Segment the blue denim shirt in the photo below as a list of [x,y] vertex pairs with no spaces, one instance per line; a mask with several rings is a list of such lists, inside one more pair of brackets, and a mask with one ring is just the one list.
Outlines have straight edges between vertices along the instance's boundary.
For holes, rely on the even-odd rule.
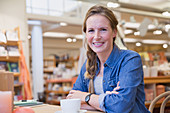
[[[143,71],[141,59],[139,54],[133,51],[129,50],[120,50],[115,43],[112,51],[109,57],[105,63],[104,62],[103,81],[103,87],[104,93],[107,91],[113,91],[113,90],[117,85],[118,81],[120,81],[120,85],[119,83],[120,89],[116,91],[120,93],[118,94],[101,94],[99,95],[99,99],[103,101],[101,103],[99,100],[100,104],[100,108],[104,110],[105,112],[110,113],[149,113],[149,112],[145,106],[144,102],[145,102],[144,84],[143,77]],[[86,62],[85,62],[78,77],[76,82],[73,87],[73,90],[79,90],[84,92],[88,92],[89,81],[90,80],[84,77],[84,73],[86,72]],[[96,75],[97,75],[100,69],[99,64],[99,59],[98,62],[98,69]]]

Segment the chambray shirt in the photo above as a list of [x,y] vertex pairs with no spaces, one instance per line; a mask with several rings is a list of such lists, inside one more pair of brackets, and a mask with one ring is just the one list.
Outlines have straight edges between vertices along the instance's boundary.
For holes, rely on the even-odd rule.
[[[109,113],[150,113],[145,106],[144,102],[145,102],[144,84],[143,77],[143,71],[141,59],[139,54],[133,51],[129,50],[120,50],[114,43],[113,49],[109,57],[105,63],[104,62],[103,81],[103,88],[104,94],[99,94],[99,99],[100,107],[104,112]],[[85,78],[84,75],[86,71],[86,60],[82,67],[79,75],[73,87],[73,90],[79,90],[84,92],[88,92],[89,80],[90,79]],[[120,89],[116,91],[120,93],[118,94],[107,94],[104,92],[109,91],[113,91],[113,90],[117,85],[118,81],[120,81],[119,87],[120,85]],[[100,63],[98,59],[97,61],[98,65],[98,69],[96,73],[96,75],[99,73],[100,67],[99,68]]]

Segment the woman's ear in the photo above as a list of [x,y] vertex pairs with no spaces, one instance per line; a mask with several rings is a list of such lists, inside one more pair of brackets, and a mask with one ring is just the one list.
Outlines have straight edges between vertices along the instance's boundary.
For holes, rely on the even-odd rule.
[[113,38],[115,38],[117,34],[117,30],[115,28],[113,31]]

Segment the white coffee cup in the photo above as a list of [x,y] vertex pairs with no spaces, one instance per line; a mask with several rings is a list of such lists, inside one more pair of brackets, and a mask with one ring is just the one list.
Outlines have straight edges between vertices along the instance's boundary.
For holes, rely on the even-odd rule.
[[79,113],[81,104],[81,100],[79,99],[62,99],[61,101],[60,99],[60,104],[62,112],[63,113]]

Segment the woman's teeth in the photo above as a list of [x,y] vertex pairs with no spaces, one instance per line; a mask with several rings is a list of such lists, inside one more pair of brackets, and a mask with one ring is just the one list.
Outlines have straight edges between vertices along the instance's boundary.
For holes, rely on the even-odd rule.
[[94,45],[101,45],[103,43],[94,43]]

